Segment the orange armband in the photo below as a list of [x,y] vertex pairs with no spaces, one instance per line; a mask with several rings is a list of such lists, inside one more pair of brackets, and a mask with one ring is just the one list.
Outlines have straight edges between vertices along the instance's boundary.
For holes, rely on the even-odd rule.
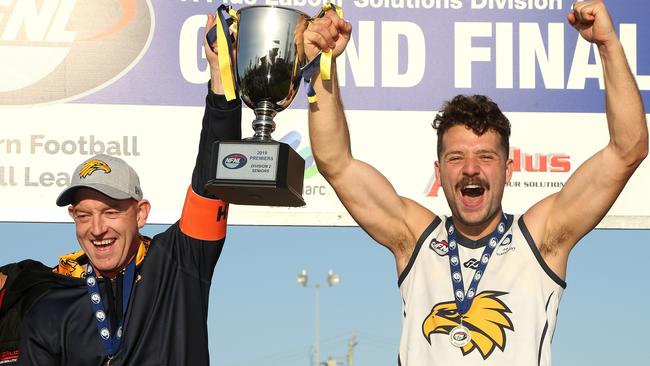
[[195,193],[190,185],[187,191],[186,197],[180,221],[180,228],[183,233],[193,238],[201,240],[212,241],[220,240],[224,238],[226,233],[228,205],[225,201],[206,198]]

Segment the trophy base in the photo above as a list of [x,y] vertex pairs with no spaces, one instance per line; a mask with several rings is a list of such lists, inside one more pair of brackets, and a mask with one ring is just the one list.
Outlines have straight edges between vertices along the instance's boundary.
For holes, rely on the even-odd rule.
[[206,185],[206,190],[219,198],[233,204],[273,206],[298,207],[305,205],[302,195],[305,163],[303,158],[286,143],[274,141],[261,141],[246,140],[242,141],[215,141],[212,150],[211,179]]

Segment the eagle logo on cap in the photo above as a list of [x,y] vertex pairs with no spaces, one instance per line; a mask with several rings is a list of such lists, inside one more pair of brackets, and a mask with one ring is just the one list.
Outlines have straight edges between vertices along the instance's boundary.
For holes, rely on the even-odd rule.
[[[471,336],[471,341],[461,349],[464,356],[477,349],[484,360],[488,358],[497,347],[503,351],[506,346],[506,329],[514,332],[514,326],[508,315],[511,311],[504,302],[498,299],[507,292],[489,291],[480,292],[474,299],[470,309],[464,316],[462,324],[470,330]],[[423,322],[422,329],[424,336],[430,344],[433,333],[449,334],[452,329],[460,324],[460,318],[455,301],[449,301],[436,304]]]
[[111,169],[108,164],[102,161],[97,159],[93,159],[85,163],[80,170],[79,175],[80,178],[85,178],[90,175],[99,170],[103,171],[107,174],[111,172]]

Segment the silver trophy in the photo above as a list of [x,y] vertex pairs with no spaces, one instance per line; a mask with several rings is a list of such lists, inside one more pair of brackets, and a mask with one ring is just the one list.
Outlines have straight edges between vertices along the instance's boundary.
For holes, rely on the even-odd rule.
[[[273,140],[271,134],[275,129],[274,115],[290,106],[300,86],[300,71],[307,61],[303,47],[303,33],[307,26],[310,17],[299,11],[282,7],[266,6],[250,6],[237,10],[237,22],[232,54],[234,58],[236,81],[240,96],[246,105],[254,110],[255,119],[252,123],[255,135],[242,141],[216,141],[213,147],[213,178],[206,186],[207,190],[230,203],[252,205],[285,206],[297,207],[305,204],[302,195],[304,172],[304,159],[287,144]],[[208,40],[211,44],[214,40],[208,33]]]

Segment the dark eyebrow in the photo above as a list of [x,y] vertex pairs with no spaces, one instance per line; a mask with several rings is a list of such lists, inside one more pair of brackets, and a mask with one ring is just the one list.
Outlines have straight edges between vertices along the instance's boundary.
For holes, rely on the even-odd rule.
[[497,154],[498,156],[498,151],[496,150],[484,149],[482,149],[477,151],[474,153],[481,154]]
[[446,152],[442,155],[445,156],[451,154],[459,154],[464,155],[464,152],[461,150],[451,150]]

